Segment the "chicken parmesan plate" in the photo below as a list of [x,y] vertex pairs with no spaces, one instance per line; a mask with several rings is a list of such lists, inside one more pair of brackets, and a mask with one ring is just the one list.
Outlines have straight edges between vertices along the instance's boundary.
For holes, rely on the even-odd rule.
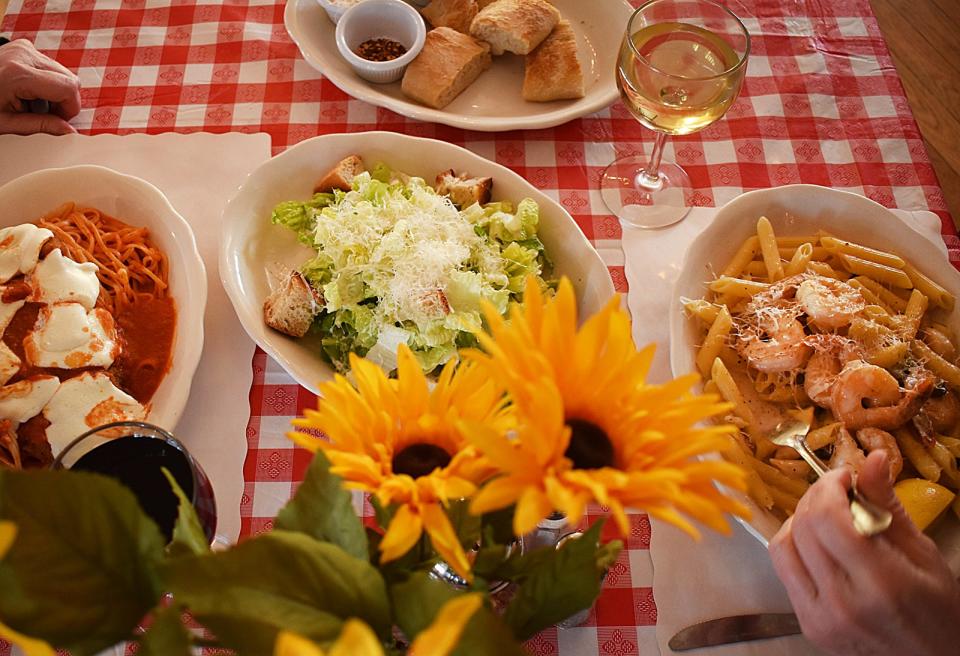
[[172,430],[188,396],[190,383],[202,346],[202,318],[206,292],[203,268],[189,227],[158,190],[143,181],[99,167],[86,166],[42,171],[19,178],[0,189],[0,200],[6,209],[0,233],[0,465],[16,468],[45,467],[75,438],[97,426],[117,421],[146,419]]

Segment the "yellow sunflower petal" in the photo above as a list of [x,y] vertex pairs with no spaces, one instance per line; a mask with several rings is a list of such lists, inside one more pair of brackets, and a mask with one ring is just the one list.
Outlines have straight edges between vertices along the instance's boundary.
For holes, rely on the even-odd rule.
[[504,508],[516,502],[527,488],[530,482],[522,479],[507,476],[495,479],[485,485],[472,499],[470,505],[470,512],[475,515],[479,515]]
[[288,631],[281,631],[278,635],[274,645],[274,649],[273,656],[325,656],[324,651],[317,645],[311,641],[295,633]]
[[366,623],[354,618],[347,620],[339,636],[329,651],[329,656],[383,656],[384,652],[381,644],[373,630]]
[[445,603],[432,623],[418,635],[411,646],[410,656],[448,656],[456,646],[467,624],[483,603],[483,596],[479,593],[472,593],[456,597]]
[[0,560],[2,560],[13,544],[15,540],[17,532],[17,526],[12,522],[3,520],[5,521],[0,521]]
[[422,518],[418,514],[414,513],[408,505],[401,505],[393,517],[379,546],[382,562],[388,562],[401,557],[413,547],[422,534],[423,524]]
[[534,530],[539,522],[553,512],[554,508],[549,499],[540,488],[531,486],[526,488],[521,495],[517,504],[514,519],[514,530],[516,535],[524,535]]
[[438,504],[432,504],[423,507],[423,527],[430,537],[433,546],[441,557],[462,577],[468,581],[473,581],[469,563],[455,531],[442,507]]

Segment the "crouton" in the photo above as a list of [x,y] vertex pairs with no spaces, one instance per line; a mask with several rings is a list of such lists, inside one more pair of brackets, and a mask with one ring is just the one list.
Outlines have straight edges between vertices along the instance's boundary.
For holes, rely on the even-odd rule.
[[490,202],[493,183],[492,178],[469,178],[464,175],[457,175],[453,169],[449,169],[438,174],[436,178],[435,190],[440,194],[448,196],[454,204],[463,209],[475,203],[484,204]]
[[315,316],[319,313],[323,300],[319,292],[313,288],[299,272],[294,271],[268,296],[264,303],[264,321],[270,327],[285,334],[295,337],[303,337],[307,332]]
[[317,182],[314,187],[314,193],[327,192],[338,189],[349,192],[352,188],[352,182],[353,178],[366,170],[365,166],[361,158],[356,155],[350,155],[342,160],[330,171]]

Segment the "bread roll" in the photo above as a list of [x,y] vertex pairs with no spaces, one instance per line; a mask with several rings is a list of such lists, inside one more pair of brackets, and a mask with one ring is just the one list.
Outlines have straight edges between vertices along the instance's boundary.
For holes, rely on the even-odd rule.
[[428,6],[421,10],[422,15],[428,20],[433,27],[448,27],[463,33],[469,33],[469,29],[473,19],[478,14],[478,6],[476,0],[433,0]]
[[523,88],[524,100],[542,102],[563,99],[575,99],[584,97],[584,84],[582,70],[578,57],[576,35],[570,23],[562,19],[548,37],[532,52],[526,56],[526,64]]
[[402,81],[402,90],[406,95],[419,102],[438,109],[443,108],[478,78],[482,72],[489,68],[492,62],[488,45],[447,27],[438,27],[427,33],[426,41],[422,51],[407,68]]
[[524,55],[528,54],[535,48],[549,35],[561,18],[559,11],[551,4],[545,0],[497,0],[481,10],[473,20],[470,29],[471,35],[490,44],[494,56],[509,52]]

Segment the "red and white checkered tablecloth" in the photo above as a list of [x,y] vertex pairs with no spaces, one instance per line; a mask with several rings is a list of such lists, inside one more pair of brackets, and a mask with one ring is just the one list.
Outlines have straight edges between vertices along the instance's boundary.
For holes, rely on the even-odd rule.
[[[0,32],[11,38],[26,37],[80,75],[84,110],[72,123],[83,133],[267,131],[272,137],[274,152],[319,134],[380,129],[436,138],[462,145],[513,169],[560,202],[572,215],[603,256],[619,289],[625,289],[619,222],[607,213],[597,190],[600,172],[615,156],[648,150],[653,138],[620,105],[555,128],[530,132],[478,133],[414,121],[350,98],[306,64],[283,28],[284,3],[264,0],[214,2],[199,0],[12,0]],[[934,210],[941,218],[952,262],[960,262],[960,246],[904,92],[867,0],[732,0],[728,6],[743,19],[754,41],[743,93],[724,119],[695,135],[671,139],[667,151],[691,174],[697,205],[721,205],[745,190],[805,182],[857,191],[889,207]],[[310,455],[291,446],[284,436],[291,418],[316,401],[259,350],[255,357],[242,514],[242,532],[248,536],[270,528],[270,520],[303,476]],[[626,548],[607,579],[604,592],[585,627],[546,631],[527,645],[534,654],[658,654],[654,632],[657,619],[649,554],[650,525],[644,515],[634,515]]]

